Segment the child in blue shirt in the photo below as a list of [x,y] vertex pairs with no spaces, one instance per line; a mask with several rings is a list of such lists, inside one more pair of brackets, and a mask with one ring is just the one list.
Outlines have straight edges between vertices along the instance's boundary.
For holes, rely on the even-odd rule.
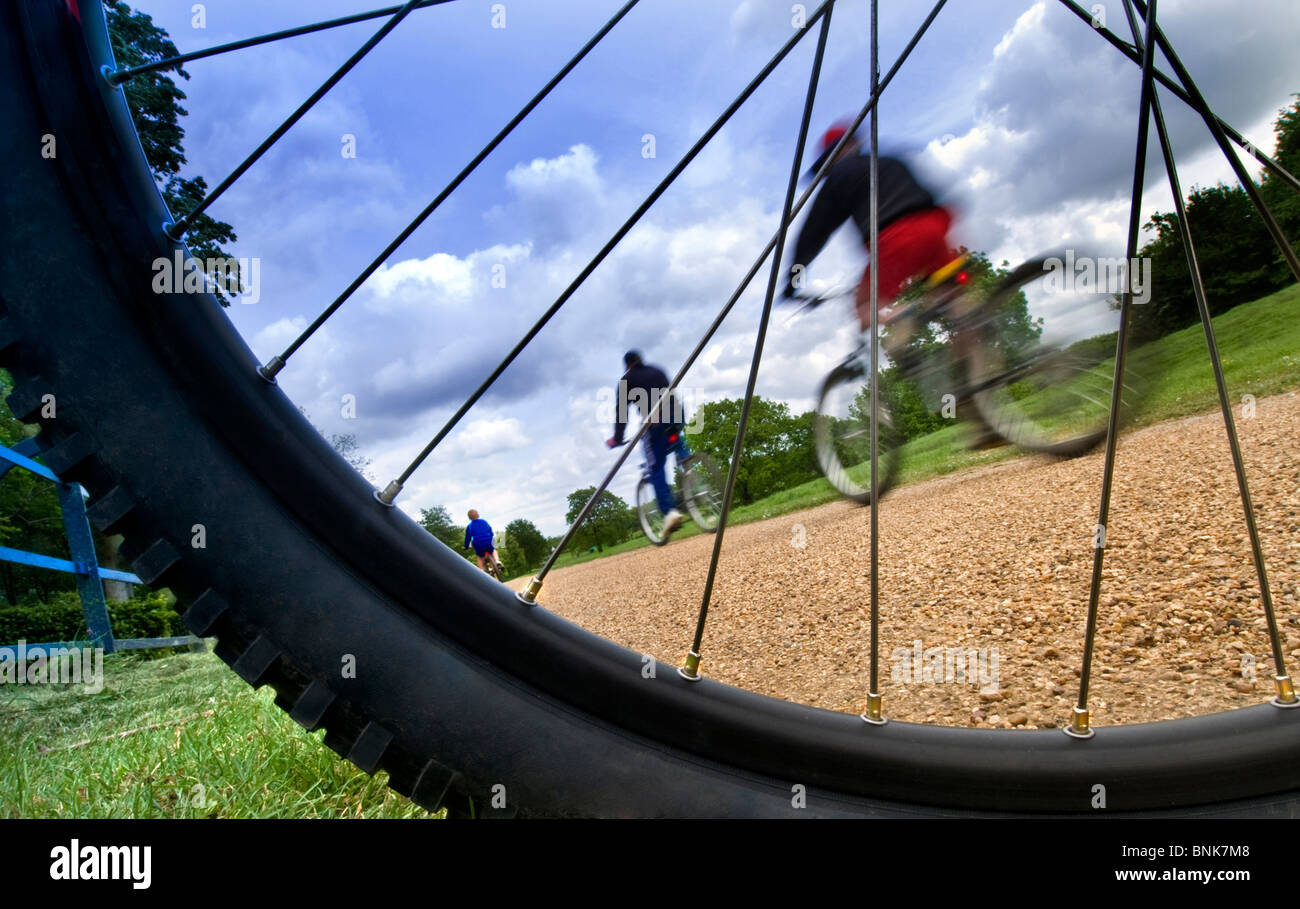
[[480,570],[486,570],[484,561],[485,555],[490,555],[500,570],[501,562],[497,556],[493,545],[494,533],[487,521],[480,518],[477,510],[470,509],[467,514],[471,521],[466,530],[463,548],[468,548],[472,542]]

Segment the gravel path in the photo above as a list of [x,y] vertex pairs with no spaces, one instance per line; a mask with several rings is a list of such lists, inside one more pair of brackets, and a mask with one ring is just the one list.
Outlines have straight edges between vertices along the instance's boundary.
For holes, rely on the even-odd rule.
[[[1078,686],[1102,467],[1098,453],[1067,462],[1031,456],[928,481],[891,492],[880,505],[880,673],[886,716],[909,721],[989,727],[1049,728],[1067,723]],[[1093,723],[1101,725],[1170,719],[1257,704],[1273,694],[1273,661],[1222,420],[1217,412],[1151,426],[1120,439],[1090,697]],[[704,639],[702,671],[712,678],[766,694],[839,711],[861,712],[869,685],[868,510],[842,502],[728,530]],[[713,537],[701,536],[554,571],[539,596],[541,605],[600,635],[677,667],[692,641]],[[1291,677],[1300,674],[1300,463],[1294,451],[1300,431],[1300,392],[1258,400],[1253,419],[1236,415]]]

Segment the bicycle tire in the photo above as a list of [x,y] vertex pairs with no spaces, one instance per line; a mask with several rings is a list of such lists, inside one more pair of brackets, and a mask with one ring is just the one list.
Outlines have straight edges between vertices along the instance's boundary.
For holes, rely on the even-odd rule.
[[[112,62],[100,0],[37,0],[0,7],[0,91],[11,125],[0,137],[13,186],[1,201],[9,255],[0,263],[0,355],[17,380],[9,405],[20,420],[40,422],[47,466],[91,491],[90,517],[101,531],[124,534],[123,553],[145,584],[173,588],[195,633],[218,638],[217,652],[246,682],[275,687],[277,703],[305,728],[325,728],[325,744],[427,808],[449,807],[455,814],[694,816],[887,816],[1051,813],[1090,816],[1095,784],[1107,784],[1109,811],[1151,814],[1287,815],[1300,808],[1300,713],[1263,706],[1167,723],[1105,729],[1082,743],[1053,731],[1025,732],[940,728],[897,722],[870,728],[855,718],[663,672],[647,680],[642,657],[538,609],[526,607],[400,512],[375,503],[372,489],[317,433],[280,389],[257,378],[255,358],[210,295],[151,293],[151,262],[180,248],[161,232],[167,214],[132,130],[123,98],[98,76]],[[31,137],[51,132],[60,138],[57,160],[40,160]],[[343,679],[338,667],[345,649],[363,670]],[[189,545],[195,522],[207,525],[207,547]],[[792,784],[804,787],[802,808],[791,800]],[[505,795],[506,809],[489,808],[492,794]]]
[[[813,425],[814,449],[821,472],[837,491],[858,504],[869,505],[872,499],[869,469],[869,422],[838,415],[843,406],[832,406],[831,401],[838,400],[843,403],[843,393],[847,392],[850,399],[860,400],[859,390],[866,388],[866,371],[858,364],[848,363],[836,367],[826,376],[819,390]],[[889,422],[888,410],[884,400],[877,402],[881,415],[877,457],[878,489],[882,499],[896,479],[900,461],[900,450]],[[844,464],[848,450],[853,451],[853,464]],[[849,439],[853,440],[851,447],[846,445]]]
[[720,523],[723,494],[725,490],[725,478],[712,459],[702,453],[694,453],[691,459],[690,469],[683,471],[683,501],[695,524],[705,533],[715,533]]
[[[667,545],[668,539],[663,533],[664,516],[658,506],[653,485],[648,478],[642,477],[638,483],[635,495],[635,506],[638,522],[644,535],[653,545],[662,546]],[[654,514],[658,516],[657,522],[653,518]]]
[[[1065,458],[1084,455],[1106,440],[1114,369],[1067,349],[1038,342],[1016,353],[1023,366],[1011,368],[991,320],[983,320],[973,330],[975,338],[966,346],[971,382],[980,388],[971,395],[975,410],[985,427],[1023,450]],[[1029,284],[1044,277],[1052,257],[1043,256],[1028,261],[1012,271],[994,290],[986,305],[995,311]],[[1122,426],[1140,403],[1149,384],[1151,364],[1146,364],[1148,374],[1143,375],[1137,363],[1127,364],[1120,422]]]

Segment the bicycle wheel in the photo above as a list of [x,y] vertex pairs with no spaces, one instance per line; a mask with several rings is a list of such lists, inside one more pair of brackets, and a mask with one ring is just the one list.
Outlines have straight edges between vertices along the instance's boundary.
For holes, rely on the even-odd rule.
[[658,546],[664,546],[668,540],[663,531],[664,525],[664,516],[658,505],[652,482],[643,476],[638,483],[635,498],[635,504],[638,521],[644,534],[651,543]]
[[[861,504],[871,504],[871,479],[870,384],[864,369],[856,363],[845,363],[828,373],[821,387],[814,422],[814,445],[819,467],[833,487],[843,495]],[[900,458],[899,446],[885,401],[878,401],[880,416],[878,439],[878,489],[882,497],[896,479]]]
[[[1040,288],[1059,263],[1067,260],[1062,257],[1039,257],[1018,267],[998,285],[987,302],[972,315],[963,331],[972,333],[966,356],[976,413],[991,431],[1023,449],[1063,457],[1079,456],[1092,450],[1106,438],[1114,377],[1114,341],[1101,336],[1072,343],[1044,343],[1003,315],[1015,306],[1021,293],[1038,297],[1046,313],[1058,318],[1078,318],[1099,307],[1109,308],[1108,296],[1088,291],[1075,293],[1068,299],[1046,298]],[[1121,424],[1141,402],[1156,364],[1140,352],[1133,352],[1127,360],[1121,404]]]
[[[19,419],[41,423],[46,465],[91,491],[90,518],[102,531],[125,535],[124,554],[144,583],[175,590],[191,630],[220,640],[216,652],[247,682],[276,689],[276,703],[307,729],[325,728],[325,744],[369,772],[386,771],[391,786],[429,809],[564,816],[888,816],[1050,813],[1095,816],[1095,786],[1106,784],[1108,812],[1203,813],[1293,816],[1300,804],[1300,712],[1263,705],[1185,720],[1101,729],[1093,739],[1077,742],[1055,730],[1012,732],[892,723],[885,726],[664,671],[645,677],[643,657],[517,599],[398,510],[377,505],[372,488],[322,438],[279,387],[258,378],[257,361],[210,294],[152,293],[153,260],[183,250],[158,228],[167,216],[119,92],[106,89],[99,68],[113,63],[100,2],[32,2],[0,5],[0,104],[10,117],[0,145],[10,169],[0,207],[9,253],[0,260],[0,356],[17,381],[9,404]],[[51,129],[60,137],[57,160],[41,160],[31,138]],[[367,671],[340,678],[339,653],[350,652]],[[210,528],[206,549],[189,545],[196,520]],[[792,807],[791,782],[807,788],[803,807]],[[57,394],[57,419],[44,405]]]
[[687,469],[683,471],[682,494],[685,506],[695,523],[702,531],[711,533],[716,531],[721,519],[725,481],[725,477],[709,456],[697,452],[691,458]]

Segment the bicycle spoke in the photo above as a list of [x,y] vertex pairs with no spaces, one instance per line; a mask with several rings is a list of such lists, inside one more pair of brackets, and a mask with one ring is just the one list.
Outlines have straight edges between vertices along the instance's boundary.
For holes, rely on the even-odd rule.
[[[263,44],[394,14],[401,10],[399,5],[301,26],[178,55],[162,60],[122,69],[105,71],[105,78],[113,85],[120,85],[141,74],[170,69],[191,61]],[[445,4],[453,0],[420,0],[416,8]]]
[[[405,483],[437,446],[519,355],[615,247],[721,129],[803,38],[808,30],[804,28],[787,42],[722,113],[647,197],[516,345],[444,425],[406,469],[381,492],[376,493],[377,501],[390,507]],[[834,0],[826,0],[806,21],[810,26],[823,15]]]
[[[1178,226],[1186,257],[1194,295],[1205,336],[1244,516],[1259,586],[1275,670],[1276,694],[1272,702],[1279,707],[1300,707],[1300,702],[1288,673],[1252,500],[1220,355],[1181,189],[1177,168],[1158,96],[1152,95],[1152,112],[1171,190],[1175,200]],[[1136,32],[1136,24],[1129,2],[1124,0],[1131,27]],[[1154,28],[1154,0],[1152,0],[1147,29]]]
[[782,262],[785,240],[790,222],[807,134],[827,40],[834,0],[830,0],[818,9],[825,13],[820,29],[793,161],[784,201],[769,280],[756,338],[746,390],[732,452],[721,508],[692,646],[678,674],[691,681],[699,679],[703,635],[740,461],[763,348]]
[[[880,408],[879,395],[880,374],[879,369],[879,268],[873,266],[870,270],[870,291],[869,296],[871,355],[870,370],[870,491],[869,575],[870,579],[869,682],[866,710],[860,715],[864,721],[873,725],[885,724],[879,681],[879,513],[880,481],[878,469],[879,423]],[[870,142],[870,187],[871,203],[869,247],[875,255],[879,250],[879,169],[878,110],[874,107],[871,113]],[[872,95],[878,91],[878,0],[870,0],[870,62]]]
[[[1261,152],[1254,144],[1245,139],[1243,135],[1220,117],[1211,114],[1216,124],[1234,142],[1294,189],[1300,193],[1300,179],[1290,173],[1277,161]],[[1135,46],[1128,43],[1095,21],[1095,15],[1072,0],[1059,0],[1065,7],[1085,22],[1129,59],[1140,67],[1142,63],[1141,54]],[[1157,68],[1154,72],[1154,78],[1186,104],[1194,108],[1198,107],[1192,96],[1172,79]],[[1236,156],[1230,156],[1234,162]]]
[[[835,144],[823,165],[817,172],[790,212],[790,218],[795,217],[821,185],[829,171],[831,162],[876,104],[880,94],[901,68],[948,0],[937,1],[880,83],[876,91],[859,111],[845,135]],[[627,460],[631,450],[640,440],[648,427],[648,422],[642,425],[625,450],[616,461],[540,569],[525,588],[516,594],[520,601],[530,605],[534,604],[547,575],[570,543],[581,524]],[[668,392],[675,391],[775,248],[778,234],[774,234],[753,262],[746,274],[705,331],[669,385]],[[668,395],[664,395],[651,411],[656,414]]]
[[[1088,700],[1105,546],[1105,533],[1108,522],[1114,470],[1118,424],[1129,328],[1133,303],[1132,276],[1130,272],[1128,286],[1122,295],[1111,406],[1107,431],[1101,496],[1094,540],[1094,555],[1083,653],[1077,702],[1065,732],[1073,737],[1086,738],[1093,735],[1089,719]],[[1131,262],[1135,259],[1141,219],[1141,206],[1153,85],[1155,34],[1155,0],[1148,5],[1139,105],[1139,115],[1126,256],[1126,261]]]
[[179,241],[187,231],[194,218],[201,214],[232,185],[336,84],[350,71],[419,4],[422,0],[409,0],[364,44],[337,70],[210,193],[185,215],[166,227],[166,232],[171,238]]
[[290,358],[432,214],[442,203],[590,52],[640,0],[629,0],[515,115],[462,169],[434,198],[363,270],[313,321],[286,349],[259,369],[259,375],[268,380],[273,380]]

